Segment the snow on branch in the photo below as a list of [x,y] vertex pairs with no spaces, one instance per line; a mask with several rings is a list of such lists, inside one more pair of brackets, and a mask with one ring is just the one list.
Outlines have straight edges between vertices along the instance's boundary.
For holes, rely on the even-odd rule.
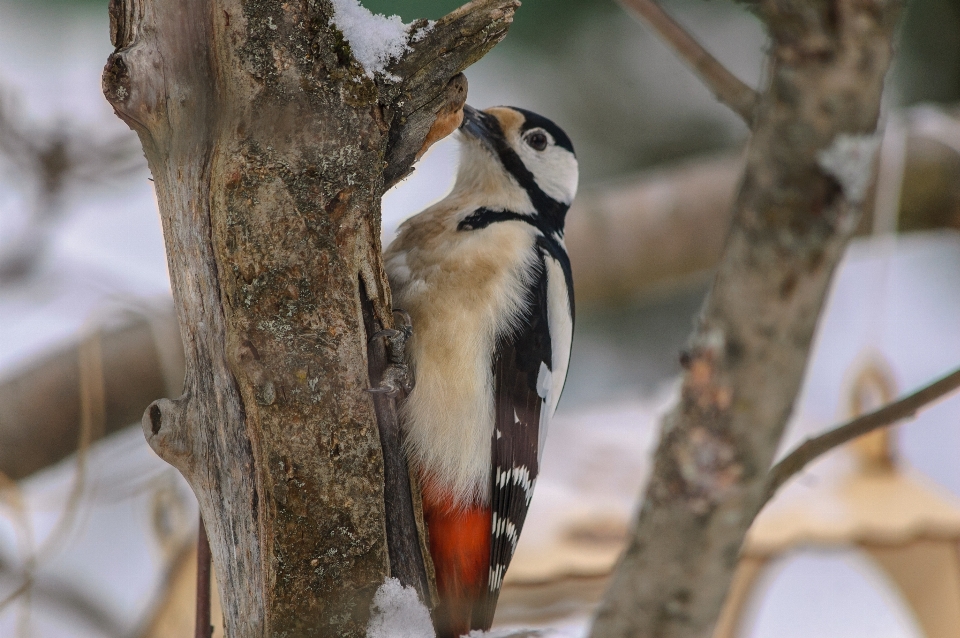
[[381,75],[394,82],[400,81],[401,77],[386,72],[387,65],[396,60],[411,49],[408,44],[409,39],[421,39],[434,23],[419,21],[405,24],[398,15],[387,16],[380,14],[375,14],[360,4],[359,0],[332,0],[334,13],[330,23],[339,29],[344,38],[350,46],[353,56],[360,64],[369,78],[373,79],[375,75]]
[[840,134],[836,137],[830,147],[818,153],[817,157],[818,165],[839,182],[847,199],[853,203],[859,204],[863,201],[872,180],[874,163],[882,136],[876,133],[865,135]]

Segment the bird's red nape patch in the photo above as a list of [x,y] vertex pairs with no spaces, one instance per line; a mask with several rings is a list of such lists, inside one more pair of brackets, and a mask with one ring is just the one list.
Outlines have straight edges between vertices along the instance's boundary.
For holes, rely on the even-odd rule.
[[489,624],[482,609],[486,598],[489,579],[492,511],[488,505],[456,506],[451,498],[426,481],[423,492],[424,519],[428,529],[430,550],[435,569],[437,587],[440,600],[434,616],[439,638],[455,637],[469,633],[471,629],[488,628],[479,626]]

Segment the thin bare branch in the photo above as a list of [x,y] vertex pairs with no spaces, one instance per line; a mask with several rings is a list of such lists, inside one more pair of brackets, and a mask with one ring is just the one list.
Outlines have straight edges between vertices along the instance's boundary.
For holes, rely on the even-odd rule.
[[34,580],[30,574],[0,560],[0,585],[21,581],[23,582],[0,603],[0,608],[4,608],[14,601],[22,601],[21,595],[30,590],[30,603],[48,613],[53,612],[96,630],[98,635],[121,637],[127,635],[121,623],[97,598],[84,589],[50,575],[38,581]]
[[774,466],[769,473],[768,485],[764,503],[768,501],[788,479],[800,471],[813,460],[832,449],[867,433],[914,416],[917,412],[943,397],[960,388],[960,367],[949,374],[903,398],[889,404],[873,412],[860,416],[821,435],[807,439]]
[[719,101],[730,108],[752,127],[755,117],[755,109],[758,98],[757,92],[739,79],[713,56],[653,0],[620,0],[621,4],[630,12],[639,16],[670,45],[681,59],[688,64],[711,90]]

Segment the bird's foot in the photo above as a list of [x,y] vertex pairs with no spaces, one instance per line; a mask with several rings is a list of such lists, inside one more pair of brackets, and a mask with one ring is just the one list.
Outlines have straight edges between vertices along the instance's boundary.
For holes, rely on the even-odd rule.
[[372,334],[371,341],[378,338],[385,338],[387,346],[386,351],[388,363],[383,373],[379,386],[375,388],[370,388],[366,391],[376,394],[385,394],[391,397],[395,397],[402,392],[409,393],[413,387],[413,380],[406,359],[405,349],[407,341],[412,334],[412,328],[410,315],[404,311],[395,309],[394,314],[400,316],[401,320],[397,329],[384,329]]

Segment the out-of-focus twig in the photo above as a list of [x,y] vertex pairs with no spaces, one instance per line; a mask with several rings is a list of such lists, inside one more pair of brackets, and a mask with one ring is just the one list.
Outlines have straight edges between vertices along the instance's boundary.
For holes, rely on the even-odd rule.
[[[74,585],[48,577],[31,585],[32,601],[48,608],[55,608],[70,615],[75,619],[80,619],[90,627],[96,629],[104,635],[120,637],[126,635],[120,623],[109,610],[102,607],[99,602]],[[0,561],[0,582],[9,580],[22,583],[27,580],[29,576]],[[8,596],[11,602],[17,596]]]
[[739,79],[712,55],[678,23],[660,7],[656,0],[618,0],[628,11],[641,17],[698,75],[704,83],[715,95],[717,99],[738,114],[748,125],[752,127],[758,96],[757,92]]
[[0,86],[0,157],[18,176],[20,184],[35,191],[26,200],[30,202],[25,226],[15,239],[4,241],[0,259],[0,281],[17,280],[31,273],[42,258],[53,230],[65,212],[63,197],[69,185],[86,186],[105,183],[143,169],[144,162],[134,135],[129,132],[105,135],[94,127],[73,122],[62,121],[52,125],[44,125],[29,121],[16,104],[12,90]]
[[860,416],[821,435],[807,439],[772,467],[769,473],[765,503],[769,500],[788,479],[800,471],[813,460],[834,448],[872,431],[911,417],[934,402],[960,388],[960,368],[914,392],[873,412]]
[[[105,418],[105,399],[102,360],[99,333],[94,333],[79,346],[79,382],[81,410],[75,469],[72,483],[64,507],[52,529],[38,549],[34,549],[32,540],[26,551],[21,584],[0,602],[0,609],[21,598],[23,604],[19,635],[26,636],[29,632],[26,624],[30,608],[37,568],[44,560],[63,548],[68,535],[73,529],[87,485],[87,461],[89,449],[93,439],[102,437]],[[7,494],[17,489],[16,485],[6,487]],[[32,530],[26,521],[27,529],[32,539]],[[4,476],[5,482],[10,481]]]

